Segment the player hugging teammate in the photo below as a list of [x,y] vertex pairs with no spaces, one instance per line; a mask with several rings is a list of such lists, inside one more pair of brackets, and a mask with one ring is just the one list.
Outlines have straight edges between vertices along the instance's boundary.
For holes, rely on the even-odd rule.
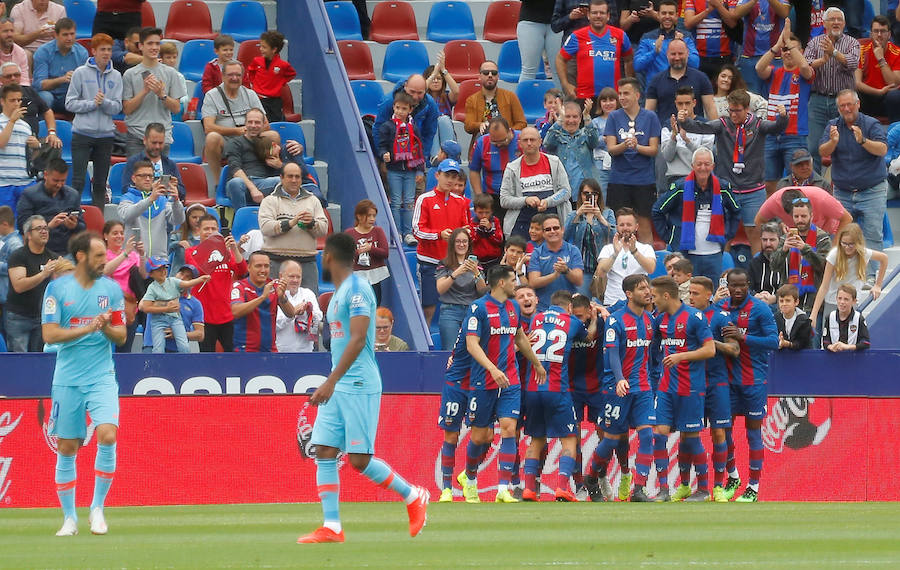
[[[764,455],[760,427],[766,413],[768,358],[778,340],[771,310],[747,294],[747,273],[741,269],[731,269],[725,278],[730,296],[713,304],[714,284],[705,277],[691,279],[689,306],[679,299],[678,285],[669,277],[628,276],[621,285],[626,298],[606,310],[585,297],[561,291],[553,295],[550,308],[525,319],[512,295],[514,288],[510,267],[498,266],[488,275],[492,291],[473,304],[449,360],[438,425],[446,432],[441,453],[443,502],[452,502],[455,455],[464,416],[472,430],[466,450],[466,467],[457,478],[467,502],[480,502],[476,475],[494,440],[494,422],[500,425],[498,502],[540,501],[548,438],[560,438],[557,485],[548,485],[557,501],[601,501],[614,499],[606,471],[614,452],[623,470],[617,498],[637,502],[732,500],[741,484],[735,461],[732,427],[735,416],[745,416],[750,468],[749,482],[737,502],[756,502]],[[592,422],[599,439],[582,478],[581,421]],[[673,492],[669,487],[669,435],[678,431],[679,484]],[[522,425],[529,440],[520,484],[517,438]],[[709,488],[707,451],[700,436],[703,429],[711,429],[713,488]],[[628,463],[629,430],[637,431],[638,446],[633,473]],[[659,491],[653,496],[646,483],[655,466]],[[692,468],[697,486],[690,485]]]

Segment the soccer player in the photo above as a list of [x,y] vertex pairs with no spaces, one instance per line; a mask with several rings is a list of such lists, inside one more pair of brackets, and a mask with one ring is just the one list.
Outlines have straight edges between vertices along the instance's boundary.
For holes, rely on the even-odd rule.
[[[690,486],[685,484],[684,471],[682,466],[682,488],[687,486],[688,496],[675,495],[674,500],[705,501],[709,499],[708,478],[706,453],[700,437],[704,413],[704,398],[706,386],[705,360],[715,356],[715,345],[706,319],[700,311],[683,303],[679,297],[678,285],[671,276],[660,276],[651,281],[654,303],[660,314],[657,327],[662,353],[662,375],[657,393],[656,410],[657,419],[656,432],[667,439],[673,429],[680,432],[680,448],[688,459],[693,463],[698,482],[697,492],[690,495]],[[668,494],[667,486],[659,492],[664,496]],[[688,464],[687,473],[689,484],[690,468]]]
[[452,480],[455,463],[455,455],[459,440],[459,434],[468,403],[470,384],[470,373],[471,359],[466,346],[466,335],[465,330],[461,328],[448,361],[445,377],[445,384],[442,389],[440,415],[438,425],[444,432],[444,439],[441,449],[442,490],[439,502],[453,502]]
[[[648,502],[645,487],[653,455],[653,434],[651,426],[656,422],[653,390],[650,383],[649,373],[651,344],[654,336],[654,326],[648,310],[653,302],[648,275],[634,274],[626,277],[622,283],[627,302],[625,307],[613,313],[606,321],[604,360],[604,386],[605,398],[603,426],[604,436],[593,453],[590,469],[584,483],[593,497],[598,493],[598,474],[605,468],[614,450],[627,435],[630,425],[638,432],[639,445],[636,461],[635,489],[631,501]],[[622,477],[630,488],[631,475],[623,466]]]
[[58,345],[52,388],[52,408],[49,433],[58,437],[55,482],[65,521],[56,536],[72,536],[78,533],[75,504],[77,452],[86,435],[85,411],[96,425],[95,431],[98,447],[95,462],[95,483],[89,518],[91,533],[101,535],[109,531],[104,516],[104,505],[116,468],[116,443],[119,415],[118,390],[113,359],[113,344],[125,344],[126,334],[123,293],[117,283],[102,274],[107,259],[105,242],[98,234],[83,232],[71,238],[69,249],[76,262],[75,271],[50,283],[44,293],[42,327],[44,343]]
[[467,451],[465,477],[460,477],[466,503],[480,503],[476,479],[484,448],[493,441],[495,419],[500,423],[501,443],[499,455],[499,483],[495,502],[519,502],[508,491],[515,459],[517,422],[520,414],[520,390],[518,369],[515,354],[516,347],[535,368],[535,382],[545,382],[546,372],[534,352],[521,324],[518,304],[512,299],[515,288],[515,271],[507,265],[498,265],[488,271],[488,281],[491,291],[472,304],[467,320],[463,323],[466,333],[467,349],[473,361],[470,370],[469,422],[471,430]]
[[332,371],[324,382],[310,397],[310,404],[320,407],[313,429],[311,443],[316,445],[317,486],[324,513],[324,525],[313,532],[298,539],[298,543],[344,542],[344,537],[339,516],[339,483],[337,457],[339,450],[347,453],[351,466],[375,484],[398,493],[407,504],[411,537],[417,536],[426,522],[426,510],[430,497],[424,488],[411,485],[383,461],[373,456],[380,409],[381,378],[374,351],[376,302],[374,292],[369,282],[352,272],[356,251],[356,241],[347,233],[334,233],[326,239],[322,267],[331,274],[336,290],[328,306],[327,317],[331,332]]
[[587,328],[580,320],[571,315],[572,295],[568,291],[558,290],[551,295],[549,308],[535,315],[530,336],[533,350],[546,373],[546,381],[541,381],[536,375],[537,368],[533,369],[527,385],[526,406],[529,411],[525,419],[525,433],[532,438],[526,454],[524,500],[539,500],[539,490],[536,486],[536,478],[541,455],[549,437],[560,438],[562,450],[559,460],[559,473],[555,496],[557,501],[576,502],[576,497],[569,489],[569,480],[576,466],[576,451],[580,424],[577,420],[569,388],[569,359],[571,355],[573,342],[580,340],[593,340],[596,336],[596,310],[592,310],[593,319]]
[[[748,274],[743,268],[733,268],[727,272],[727,281],[730,297],[722,301],[721,308],[729,313],[732,323],[722,329],[723,338],[736,340],[740,348],[739,358],[726,362],[729,371],[732,423],[737,415],[744,415],[749,452],[749,482],[744,492],[737,498],[736,502],[754,502],[758,500],[760,474],[763,466],[764,450],[761,431],[761,426],[766,415],[768,362],[771,352],[778,347],[777,327],[771,310],[765,303],[754,297],[748,295]],[[731,429],[726,429],[728,480],[725,487],[725,498],[730,500],[740,486],[741,480],[735,464],[733,439]]]
[[[534,290],[528,285],[526,279],[526,284],[517,286],[515,290],[515,299],[519,306],[520,312],[520,323],[526,335],[530,334],[532,321],[537,312],[538,299]],[[524,419],[526,415],[525,398],[525,391],[520,390],[521,399],[519,418],[517,422],[517,443],[511,483],[515,498],[521,499],[524,489],[520,476],[522,459],[523,454],[519,445],[524,427]],[[527,359],[518,350],[516,355],[520,377],[526,378],[530,376]],[[543,466],[547,451],[545,447],[542,457],[541,465],[538,473],[537,482],[540,486],[540,476],[543,471]],[[510,239],[521,239],[516,235]],[[507,248],[510,244],[510,240],[507,240]]]
[[[728,379],[727,360],[738,357],[740,348],[736,340],[723,338],[722,329],[730,324],[730,315],[725,311],[711,304],[711,298],[714,293],[713,281],[706,277],[700,276],[691,278],[689,289],[691,306],[701,311],[708,321],[716,349],[716,356],[706,361],[706,393],[704,405],[706,421],[709,428],[713,446],[713,458],[714,477],[713,500],[717,502],[726,502],[724,488],[727,448],[725,441],[725,430],[730,429],[732,425]],[[679,466],[682,470],[682,484],[689,484],[690,461],[679,453]],[[686,491],[680,487],[676,491],[676,497]]]

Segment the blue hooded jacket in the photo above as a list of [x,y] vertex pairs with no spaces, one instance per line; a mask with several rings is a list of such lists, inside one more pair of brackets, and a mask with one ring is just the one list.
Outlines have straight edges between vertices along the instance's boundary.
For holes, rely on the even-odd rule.
[[[433,147],[433,140],[437,130],[437,120],[440,114],[438,106],[434,99],[428,93],[412,111],[415,126],[423,145],[423,150],[427,158],[430,154]],[[396,93],[405,88],[406,81],[397,85],[393,91],[383,99],[379,105],[372,131],[375,147],[379,148],[379,129],[384,122],[390,120],[393,114],[393,100]]]

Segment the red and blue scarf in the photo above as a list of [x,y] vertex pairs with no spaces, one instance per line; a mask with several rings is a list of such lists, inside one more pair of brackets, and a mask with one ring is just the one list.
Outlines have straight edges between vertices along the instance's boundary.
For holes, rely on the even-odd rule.
[[410,115],[407,121],[402,121],[395,116],[391,118],[395,126],[395,134],[393,144],[393,161],[405,161],[408,169],[412,170],[424,164],[424,154],[421,141],[414,131],[412,115]]
[[[685,179],[683,195],[682,221],[680,247],[681,251],[689,251],[695,249],[696,221],[695,182],[695,176],[693,170]],[[725,225],[722,202],[720,181],[715,175],[709,175],[712,183],[711,215],[709,229],[706,240],[725,245]]]
[[[788,282],[797,286],[800,294],[812,293],[816,293],[815,278],[815,273],[812,267],[804,257],[799,249],[795,248],[791,248],[789,253],[788,266]],[[811,224],[805,240],[812,250],[816,252],[817,240],[817,229],[815,225]]]

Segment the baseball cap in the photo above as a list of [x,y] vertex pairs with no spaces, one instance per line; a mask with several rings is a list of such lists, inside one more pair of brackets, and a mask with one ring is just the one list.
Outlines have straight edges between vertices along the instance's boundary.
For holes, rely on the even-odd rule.
[[792,165],[796,165],[808,161],[812,161],[812,157],[808,150],[804,148],[801,148],[794,151],[792,155],[791,162]]
[[145,266],[148,273],[157,269],[170,266],[167,257],[158,256],[156,257],[152,257],[147,259]]
[[184,264],[179,268],[177,272],[181,272],[181,271],[186,269],[190,271],[194,280],[199,276],[199,272],[197,268],[193,265],[189,264]]
[[451,140],[445,140],[441,145],[441,149],[446,153],[448,157],[456,161],[460,161],[461,152],[461,148],[459,144],[454,140],[450,139]]
[[449,158],[444,160],[439,164],[438,168],[438,172],[445,172],[454,171],[460,174],[460,175],[464,175],[462,168],[458,161]]

